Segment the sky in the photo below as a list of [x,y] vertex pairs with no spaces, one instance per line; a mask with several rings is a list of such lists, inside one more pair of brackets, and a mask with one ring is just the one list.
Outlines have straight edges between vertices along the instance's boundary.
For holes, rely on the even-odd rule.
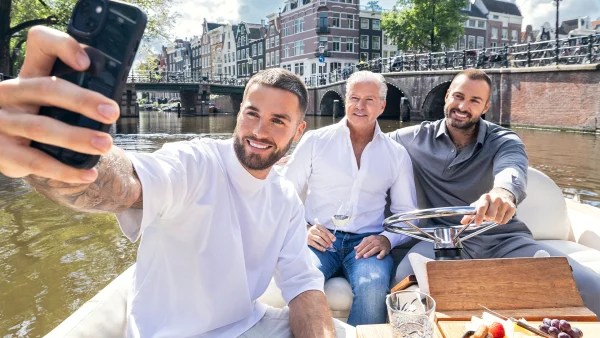
[[[196,35],[201,35],[203,18],[215,22],[223,22],[227,21],[234,24],[242,21],[254,23],[260,23],[269,14],[278,12],[285,0],[177,0],[174,8],[181,16],[176,22],[173,32],[174,36],[180,38],[190,38]],[[545,22],[554,23],[556,10],[552,0],[511,0],[516,2],[523,14],[523,31],[528,24],[532,24],[534,29],[538,29]],[[562,0],[560,6],[560,20],[589,15],[593,21],[600,17],[600,0]],[[395,0],[380,0],[379,4],[385,9],[391,9],[396,2]],[[361,0],[361,4],[366,4],[369,0]]]

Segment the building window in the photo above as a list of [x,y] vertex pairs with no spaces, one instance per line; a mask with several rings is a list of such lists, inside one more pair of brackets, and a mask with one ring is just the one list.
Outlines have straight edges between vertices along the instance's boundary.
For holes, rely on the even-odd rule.
[[263,59],[261,58],[258,59],[258,64],[259,70],[263,70]]
[[319,37],[319,46],[324,46],[327,50],[328,48],[328,38],[326,36],[323,36]]
[[253,73],[256,73],[257,71],[257,60],[253,60],[252,66],[253,64],[252,69]]
[[354,29],[354,15],[350,14],[348,14],[347,17],[347,27],[350,29]]
[[498,28],[494,27],[492,27],[491,33],[492,31],[491,38],[494,39],[498,39]]
[[466,6],[466,7],[461,10],[467,11],[471,11],[471,3],[469,2]]
[[475,47],[475,36],[468,36],[468,47],[466,48],[470,49],[474,49]]
[[503,28],[502,31],[502,39],[504,40],[508,40],[508,28]]
[[354,52],[354,38],[346,38],[346,52]]
[[289,57],[289,44],[285,44],[284,47],[284,56],[282,57],[287,58]]
[[388,34],[383,34],[383,45],[385,46],[389,44],[389,39],[387,35]]
[[380,53],[372,53],[372,58],[375,59],[379,59],[380,57]]
[[477,27],[480,28],[485,29],[486,23],[487,22],[483,21],[479,20],[478,22],[477,20]]
[[273,37],[271,37],[270,41],[270,45],[271,47],[269,48],[274,48],[275,44],[274,45],[275,41],[275,38]]
[[270,55],[268,52],[266,55],[266,66],[269,67],[271,66],[271,60]]
[[499,16],[497,15],[493,15],[493,19],[499,19]]
[[380,20],[373,20],[372,23],[372,29],[375,30],[379,30],[381,29],[380,24]]
[[298,33],[303,32],[304,19],[303,18],[301,19],[295,19],[294,21],[294,25],[293,32],[294,34]]
[[280,54],[279,50],[276,50],[275,53],[275,65],[278,65],[280,62]]
[[473,19],[469,20],[468,21],[468,26],[470,27],[474,27],[476,26],[475,21],[476,20],[471,20]]
[[299,56],[304,54],[304,41],[296,41],[294,44],[294,56]]
[[289,35],[289,23],[285,23],[284,26],[283,35],[284,37]]
[[466,36],[463,36],[459,38],[459,48],[460,50],[464,50],[465,48],[465,40]]
[[338,13],[332,13],[332,27],[341,27],[340,22],[340,14]]
[[378,50],[381,49],[380,45],[380,41],[381,37],[379,36],[373,36],[372,39],[372,47],[374,50]]
[[369,47],[369,36],[365,35],[361,35],[360,38],[360,48],[363,49],[368,49]]
[[302,63],[298,63],[294,64],[294,70],[296,75],[303,76],[304,74],[304,64]]
[[258,54],[261,55],[263,54],[263,42],[259,42],[258,45]]
[[255,55],[253,56],[257,55],[257,45],[255,44],[253,45],[252,46],[252,55]]
[[511,31],[512,35],[511,33],[512,37],[512,40],[515,42],[517,42],[518,38],[518,34],[517,30],[513,30]]
[[318,26],[321,27],[328,27],[328,12],[321,12],[319,13],[319,17]]
[[491,46],[492,48],[496,48],[497,47],[497,43],[495,42],[491,42]]
[[367,61],[368,59],[368,53],[366,52],[361,52],[360,55],[360,61]]
[[276,36],[275,39],[275,45],[276,47],[279,46],[279,36]]
[[361,29],[369,29],[369,19],[363,18],[361,18]]
[[485,48],[484,47],[484,37],[480,37],[482,36],[478,37],[477,38],[477,44],[476,48],[479,49]]
[[340,45],[341,39],[340,37],[333,37],[333,43],[332,50],[337,52],[341,51]]
[[312,63],[311,68],[311,74],[316,74],[316,68],[317,70],[316,66],[316,63]]

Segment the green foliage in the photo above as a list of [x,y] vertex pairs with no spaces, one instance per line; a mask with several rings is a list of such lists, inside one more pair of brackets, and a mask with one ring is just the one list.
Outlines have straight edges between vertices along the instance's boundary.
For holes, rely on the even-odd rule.
[[[54,28],[65,31],[67,27],[73,8],[78,0],[12,0],[12,4],[10,16],[10,27],[13,28],[20,24],[33,20],[46,18],[52,16],[56,18],[56,24],[49,25]],[[138,5],[148,16],[148,22],[141,48],[147,48],[147,45],[150,40],[166,40],[170,38],[169,33],[175,21],[180,15],[176,13],[172,13],[171,9],[177,0],[124,0],[126,2]],[[11,52],[15,46],[21,43],[21,40],[26,38],[27,32],[30,27],[26,27],[12,36],[10,40]],[[20,53],[16,59],[17,69],[22,64],[26,42],[20,47]],[[9,56],[0,55],[0,58]],[[0,0],[1,1],[11,1],[11,0]],[[4,38],[0,36],[0,41]]]
[[449,46],[454,45],[464,33],[464,24],[468,16],[459,11],[468,4],[470,0],[399,0],[393,10],[382,15],[382,27],[388,35],[397,45],[401,51],[440,51],[442,44]]

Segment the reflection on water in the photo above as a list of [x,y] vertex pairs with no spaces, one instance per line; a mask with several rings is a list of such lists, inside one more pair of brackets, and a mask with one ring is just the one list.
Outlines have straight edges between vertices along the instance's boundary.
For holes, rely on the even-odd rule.
[[[0,281],[0,334],[7,337],[34,337],[41,336],[48,332],[134,262],[136,245],[128,242],[116,227],[116,221],[113,215],[90,215],[77,213],[56,205],[33,192],[21,180],[11,180],[0,175],[0,273],[3,277]],[[563,190],[568,197],[578,194],[583,202],[600,207],[600,147],[597,135],[521,129],[516,129],[526,145],[531,165],[547,173]],[[176,114],[165,114],[154,112],[143,112],[140,118],[121,119],[111,130],[116,144],[125,149],[143,152],[153,151],[166,142],[189,139],[199,136],[221,138],[229,137],[235,126],[235,115],[195,118],[189,117],[177,118]],[[308,130],[328,125],[335,121],[330,117],[307,117]],[[383,131],[391,131],[411,124],[383,119],[380,124]]]

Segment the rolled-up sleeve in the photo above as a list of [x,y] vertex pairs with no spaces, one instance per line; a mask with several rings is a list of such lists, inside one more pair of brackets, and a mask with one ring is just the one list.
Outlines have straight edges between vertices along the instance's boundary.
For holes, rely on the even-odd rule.
[[528,160],[524,145],[518,136],[516,134],[506,136],[507,140],[501,146],[495,155],[493,164],[494,188],[502,188],[510,192],[514,195],[517,204],[521,203],[526,197],[527,176]]
[[312,262],[307,242],[307,232],[303,209],[298,198],[298,204],[291,220],[290,227],[288,231],[282,248],[280,252],[274,277],[276,285],[281,289],[283,298],[287,304],[297,296],[302,293],[309,290],[314,290],[323,291],[324,283],[324,275],[316,268]]
[[[417,209],[417,204],[416,191],[414,179],[412,162],[408,153],[402,146],[402,150],[398,150],[398,168],[396,169],[397,175],[395,180],[390,189],[390,195],[391,201],[390,210],[395,214],[410,211]],[[410,237],[385,231],[381,234],[386,236],[390,242],[392,248],[410,239]]]

